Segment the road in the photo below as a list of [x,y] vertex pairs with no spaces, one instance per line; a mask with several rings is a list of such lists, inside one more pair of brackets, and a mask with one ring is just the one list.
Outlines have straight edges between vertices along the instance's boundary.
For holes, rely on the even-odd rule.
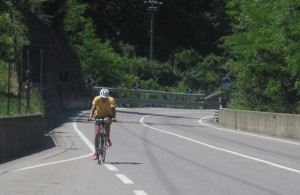
[[61,119],[60,124],[45,139],[44,143],[45,147],[41,150],[18,159],[0,164],[0,184],[1,194],[7,195],[14,194],[59,194],[70,195],[101,194],[116,195],[129,194],[144,195],[209,194],[300,194],[300,141],[283,139],[227,129],[216,124],[209,123],[206,117],[213,116],[213,110],[197,110],[154,108],[118,108],[117,113],[118,122],[112,124],[111,138],[113,146],[108,149],[106,163],[99,166],[96,161],[91,160],[93,149],[94,124],[86,121],[88,111],[66,113]]

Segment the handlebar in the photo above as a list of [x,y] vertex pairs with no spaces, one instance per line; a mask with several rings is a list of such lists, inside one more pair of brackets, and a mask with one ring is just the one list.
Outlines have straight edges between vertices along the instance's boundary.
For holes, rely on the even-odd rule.
[[112,120],[107,120],[100,118],[95,118],[95,121],[102,123],[107,122],[111,123],[114,121]]
[[104,123],[105,121],[110,123],[111,125],[112,122],[116,122],[117,121],[115,117],[113,121],[113,119],[109,120],[106,120],[102,118],[95,118],[93,119],[87,119],[88,122],[93,120],[94,121],[98,122],[99,123]]

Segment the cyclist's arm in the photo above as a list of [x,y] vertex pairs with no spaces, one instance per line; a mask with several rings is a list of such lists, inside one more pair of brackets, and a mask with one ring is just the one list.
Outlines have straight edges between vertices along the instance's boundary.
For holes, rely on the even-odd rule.
[[115,121],[116,121],[116,111],[115,107],[112,107],[112,120]]
[[93,104],[89,115],[88,121],[92,120],[93,115],[95,110],[96,110],[96,108],[95,104]]

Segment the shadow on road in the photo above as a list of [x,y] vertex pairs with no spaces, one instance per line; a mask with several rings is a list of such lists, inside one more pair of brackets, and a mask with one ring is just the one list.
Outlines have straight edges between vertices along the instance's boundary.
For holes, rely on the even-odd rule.
[[139,165],[143,163],[131,162],[105,162],[106,164],[119,165]]

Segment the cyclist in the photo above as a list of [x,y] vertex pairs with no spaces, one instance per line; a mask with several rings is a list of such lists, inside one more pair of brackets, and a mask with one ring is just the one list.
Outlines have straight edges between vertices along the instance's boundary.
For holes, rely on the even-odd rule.
[[[110,129],[111,121],[116,121],[116,115],[115,102],[113,97],[109,96],[109,90],[105,88],[103,88],[102,90],[101,88],[99,95],[94,98],[89,116],[88,121],[92,120],[93,114],[94,116],[94,112],[96,109],[96,118],[103,118],[105,121],[105,130],[107,138],[107,142],[106,145],[110,147],[112,144],[110,140]],[[97,160],[97,148],[99,145],[99,141],[100,125],[96,123],[95,124],[95,135],[94,139],[95,149],[95,153],[93,156],[93,160]]]

